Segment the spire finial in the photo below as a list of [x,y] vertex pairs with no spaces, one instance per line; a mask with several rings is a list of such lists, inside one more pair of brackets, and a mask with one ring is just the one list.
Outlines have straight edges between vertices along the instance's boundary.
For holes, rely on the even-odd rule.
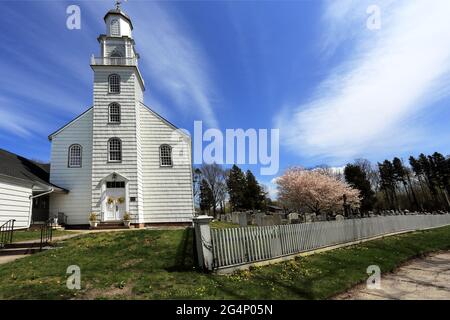
[[120,0],[116,0],[116,4],[115,2],[116,8],[118,10],[120,10],[121,1]]

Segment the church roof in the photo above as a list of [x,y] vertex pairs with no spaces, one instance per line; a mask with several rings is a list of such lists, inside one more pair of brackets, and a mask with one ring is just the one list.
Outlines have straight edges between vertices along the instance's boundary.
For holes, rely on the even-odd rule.
[[106,21],[107,16],[111,14],[116,14],[120,15],[127,20],[130,24],[131,30],[133,30],[133,26],[130,18],[125,12],[121,10],[116,8],[117,9],[112,9],[110,10],[105,14],[104,19]]
[[53,136],[57,134],[70,125],[80,118],[88,112],[93,109],[93,106],[91,106],[85,111],[67,123],[49,135],[48,138],[51,141],[53,137]]
[[2,164],[0,167],[0,176],[5,176],[17,179],[27,183],[38,184],[60,191],[68,191],[63,188],[57,187],[49,182],[50,164],[43,164],[23,157],[0,148],[0,163]]

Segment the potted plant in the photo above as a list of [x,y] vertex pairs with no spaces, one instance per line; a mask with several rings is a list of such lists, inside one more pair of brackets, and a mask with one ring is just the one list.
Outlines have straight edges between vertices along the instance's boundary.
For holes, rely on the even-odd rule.
[[131,220],[131,216],[129,212],[125,212],[123,217],[123,221],[124,225],[125,226],[129,228],[130,226]]
[[93,228],[97,227],[98,222],[96,213],[94,212],[92,212],[89,216],[90,227]]
[[119,197],[117,200],[117,201],[119,204],[123,204],[125,202],[125,198],[123,197]]
[[107,204],[110,205],[114,203],[114,198],[110,197],[108,197],[107,200]]

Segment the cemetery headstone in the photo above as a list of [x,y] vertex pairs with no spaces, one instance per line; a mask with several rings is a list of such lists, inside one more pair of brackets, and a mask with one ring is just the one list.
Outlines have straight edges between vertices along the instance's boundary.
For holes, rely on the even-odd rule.
[[266,214],[262,213],[259,212],[255,214],[255,219],[256,225],[261,226],[263,225],[263,218],[265,215]]
[[262,217],[262,226],[273,226],[274,224],[273,216],[267,215],[266,215]]
[[272,217],[274,225],[281,225],[282,223],[281,215],[279,214],[273,214]]
[[290,213],[289,212],[288,217],[289,223],[294,223],[291,221],[296,221],[300,218],[299,217],[298,213],[294,212]]
[[239,226],[242,227],[246,227],[248,224],[247,213],[246,213],[243,212],[238,214]]

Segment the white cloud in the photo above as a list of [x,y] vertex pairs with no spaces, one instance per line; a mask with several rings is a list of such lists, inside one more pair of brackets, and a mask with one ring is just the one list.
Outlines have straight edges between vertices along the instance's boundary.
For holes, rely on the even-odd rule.
[[188,30],[188,26],[182,24],[181,19],[172,12],[167,11],[157,4],[145,2],[145,7],[140,3],[136,3],[127,7],[135,26],[134,36],[143,61],[141,65],[147,74],[151,75],[152,82],[148,87],[157,87],[169,96],[179,110],[186,114],[200,115],[202,120],[208,125],[214,127],[218,126],[212,103],[215,93],[208,60],[202,49]]
[[[381,30],[375,31],[366,29],[366,9],[369,1],[366,6],[349,1],[331,3],[324,15],[324,20],[331,29],[323,28],[331,33],[324,41],[324,50],[334,52],[342,39],[338,35],[351,30],[353,48],[346,48],[346,57],[328,76],[317,89],[309,103],[285,110],[276,118],[287,146],[304,156],[331,160],[338,163],[360,155],[368,155],[380,151],[406,149],[413,144],[419,142],[421,133],[420,123],[414,122],[418,126],[412,127],[410,121],[415,121],[414,116],[435,99],[448,94],[448,82],[444,81],[450,69],[450,20],[447,15],[450,10],[450,2],[435,0],[432,5],[426,0],[394,2],[390,1],[381,2]],[[331,41],[336,34],[338,42]]]

